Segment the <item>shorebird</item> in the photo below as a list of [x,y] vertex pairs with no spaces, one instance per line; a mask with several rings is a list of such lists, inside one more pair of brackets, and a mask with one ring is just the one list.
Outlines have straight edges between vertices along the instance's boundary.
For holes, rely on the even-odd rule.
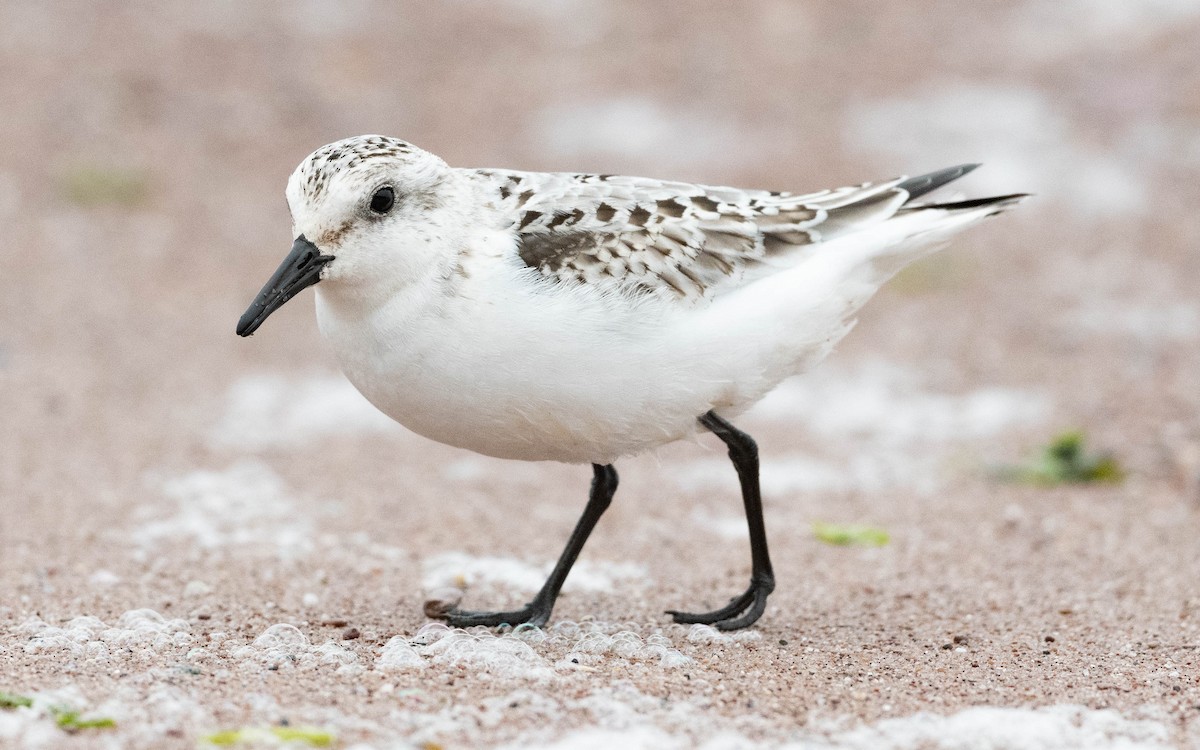
[[717,187],[626,176],[453,168],[433,154],[390,136],[361,136],[328,144],[304,159],[286,186],[294,240],[290,252],[241,318],[236,333],[248,337],[274,311],[307,286],[316,285],[317,321],[347,377],[377,408],[411,430],[434,440],[494,457],[593,464],[593,481],[584,511],[543,588],[524,607],[499,613],[450,609],[443,616],[455,626],[547,623],[563,581],[618,487],[613,461],[707,430],[724,442],[739,479],[751,540],[750,586],[723,608],[701,613],[669,611],[677,623],[707,623],[727,631],[757,622],[775,585],[763,518],[756,442],[730,422],[783,380],[816,365],[852,327],[855,313],[898,268],[938,246],[951,234],[1019,203],[1023,194],[938,203],[916,200],[976,168],[972,163],[921,175],[805,194]]

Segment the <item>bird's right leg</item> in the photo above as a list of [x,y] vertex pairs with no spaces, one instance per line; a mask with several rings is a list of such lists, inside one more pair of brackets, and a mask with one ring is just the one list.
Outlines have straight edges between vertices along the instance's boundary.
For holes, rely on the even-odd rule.
[[725,606],[710,612],[696,613],[668,610],[675,622],[684,624],[695,623],[709,624],[721,630],[734,630],[746,627],[757,621],[765,610],[767,599],[775,587],[775,579],[768,551],[759,482],[759,466],[757,445],[749,435],[739,430],[712,410],[699,418],[699,422],[726,444],[729,456],[739,477],[749,532],[751,551],[751,580],[748,589]]

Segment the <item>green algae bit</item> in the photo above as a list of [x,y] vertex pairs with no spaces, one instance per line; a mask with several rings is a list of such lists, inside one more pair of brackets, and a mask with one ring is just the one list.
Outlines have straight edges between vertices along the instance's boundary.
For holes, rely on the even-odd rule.
[[312,747],[332,747],[334,743],[334,736],[326,731],[310,727],[273,727],[268,729],[256,728],[247,728],[223,731],[203,737],[204,742],[218,746],[231,746],[243,744],[265,744],[292,743],[305,744]]
[[79,712],[61,709],[51,709],[55,717],[57,726],[69,732],[73,732],[88,729],[99,729],[116,728],[116,723],[113,719],[105,717],[90,719],[82,719]]
[[13,709],[32,706],[33,702],[30,697],[0,691],[0,709]]
[[1066,483],[1120,483],[1125,477],[1125,471],[1110,454],[1089,454],[1085,448],[1086,437],[1082,431],[1072,430],[1057,435],[1040,453],[1036,458],[1024,464],[1001,467],[996,474],[1002,480],[1049,486]]
[[882,528],[859,524],[841,524],[835,523],[813,522],[812,526],[813,532],[817,539],[828,544],[839,546],[870,546],[877,547],[886,545],[890,539],[887,531]]
[[[102,729],[113,728],[117,725],[113,719],[105,717],[90,719],[81,718],[80,712],[58,706],[51,706],[48,713],[55,719],[57,726],[68,732],[74,732],[87,729]],[[29,697],[0,691],[0,709],[13,709],[33,706],[33,700]]]

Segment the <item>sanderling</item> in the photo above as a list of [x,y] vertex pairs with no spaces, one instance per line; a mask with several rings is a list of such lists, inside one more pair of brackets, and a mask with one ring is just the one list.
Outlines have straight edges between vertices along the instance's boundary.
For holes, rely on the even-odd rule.
[[709,613],[668,612],[680,623],[707,623],[728,631],[758,620],[775,585],[762,517],[756,442],[729,422],[782,381],[820,361],[852,326],[852,315],[895,271],[965,226],[1014,206],[1024,194],[927,204],[913,201],[975,168],[967,164],[923,175],[806,194],[715,187],[625,176],[452,168],[436,156],[399,139],[364,135],[323,146],[304,160],[288,181],[287,198],[293,222],[293,248],[241,318],[236,333],[247,337],[294,294],[315,283],[318,324],[350,381],[378,408],[413,431],[444,443],[501,458],[592,463],[594,474],[588,503],[559,560],[539,593],[521,609],[500,612],[448,611],[452,625],[545,624],[576,556],[618,487],[613,461],[708,429],[724,442],[739,477],[751,540],[751,585],[727,605]]

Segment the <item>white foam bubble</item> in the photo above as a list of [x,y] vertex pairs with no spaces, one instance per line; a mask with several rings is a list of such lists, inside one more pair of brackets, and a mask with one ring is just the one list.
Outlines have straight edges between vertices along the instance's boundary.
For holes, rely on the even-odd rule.
[[209,443],[219,448],[263,449],[273,447],[296,447],[309,444],[325,436],[385,432],[402,433],[402,429],[368,402],[343,376],[315,375],[297,377],[269,374],[245,376],[234,383],[226,395],[226,410],[209,433]]
[[94,709],[95,715],[113,718],[118,727],[105,735],[113,740],[113,747],[153,747],[162,742],[162,738],[170,735],[185,736],[213,726],[210,711],[191,697],[185,687],[159,684],[144,688],[132,686],[121,689]]
[[308,639],[296,626],[284,623],[269,626],[263,633],[256,637],[252,644],[255,648],[262,649],[277,650],[291,654],[307,648],[310,644]]
[[57,709],[85,710],[88,704],[81,691],[76,685],[65,685],[58,688],[31,693],[26,696],[32,699],[32,706],[0,711],[0,741],[12,740],[11,745],[5,742],[4,747],[29,748],[33,750],[55,750],[63,746],[63,733],[56,725],[54,716]]
[[[538,745],[546,750],[610,750],[614,748],[625,750],[669,750],[695,747],[687,737],[674,736],[657,727],[643,724],[624,729],[616,729],[597,726],[574,730],[554,742]],[[529,746],[521,742],[500,746],[506,750],[515,750]]]
[[343,673],[348,674],[363,671],[359,665],[359,659],[357,654],[336,641],[330,639],[319,645],[312,647],[310,653],[315,657],[317,665],[336,666]]
[[183,590],[183,596],[186,598],[197,598],[206,596],[214,591],[211,586],[205,582],[200,580],[190,580],[185,586]]
[[[491,585],[523,592],[533,592],[539,590],[553,566],[552,562],[535,565],[511,558],[490,556],[476,557],[460,552],[444,552],[423,561],[422,585],[427,592],[450,586],[462,588],[479,585]],[[580,560],[573,568],[564,586],[565,591],[590,591],[609,592],[619,586],[644,585],[649,582],[644,565],[628,562]]]
[[95,639],[95,635],[105,627],[104,623],[96,618],[75,618],[62,627],[58,627],[47,624],[36,616],[29,618],[16,627],[16,632],[30,637],[24,646],[25,652],[30,653],[61,651],[69,652],[72,656],[85,656],[86,646]]
[[472,456],[466,456],[443,464],[439,469],[441,476],[448,481],[463,482],[468,482],[484,478],[487,474],[487,464],[483,458]]
[[1161,721],[1130,719],[1113,710],[1093,710],[1080,706],[1060,705],[1035,709],[987,707],[970,708],[947,716],[925,713],[881,721],[873,725],[831,734],[824,744],[804,744],[796,747],[823,747],[840,750],[906,750],[920,748],[935,750],[982,746],[1015,750],[1164,750],[1172,746],[1170,730]]
[[561,641],[572,641],[565,656],[556,663],[557,668],[570,669],[576,665],[595,666],[610,665],[615,661],[652,663],[665,668],[674,668],[692,664],[693,660],[676,649],[669,638],[660,632],[652,633],[644,638],[635,632],[605,623],[590,623],[574,626],[569,623],[564,627],[552,631],[552,638]]
[[103,631],[99,636],[109,644],[125,648],[139,647],[160,650],[170,647],[183,648],[191,644],[193,640],[188,622],[182,619],[169,619],[151,609],[144,608],[125,612],[119,619],[116,626]]
[[[696,508],[690,515],[691,520],[699,527],[725,539],[736,540],[748,538],[748,528],[744,517],[731,515],[716,515],[702,508]],[[710,486],[709,482],[697,483],[692,485],[686,484],[698,479],[695,470],[701,466],[708,468],[707,464],[711,464],[711,470],[715,474],[717,469],[722,469],[728,474],[732,469],[727,462],[712,462],[694,463],[673,472],[678,481],[681,476],[686,477],[679,482],[686,489],[693,490],[703,486]],[[725,480],[719,480],[724,484]]]
[[430,659],[432,663],[442,667],[463,667],[476,673],[535,681],[545,681],[554,676],[547,661],[522,640],[510,634],[498,635],[489,631],[469,632],[462,630],[451,630],[441,637],[420,648],[420,654]]
[[166,651],[184,652],[194,641],[187,621],[180,619],[168,619],[151,609],[138,609],[125,612],[112,627],[98,618],[90,616],[75,617],[61,626],[50,625],[34,615],[16,627],[16,632],[29,637],[23,648],[28,653],[64,652],[72,657],[100,663],[131,660],[147,661]]
[[242,460],[222,471],[198,470],[161,482],[163,496],[175,503],[175,508],[164,508],[160,503],[142,508],[140,513],[145,519],[134,528],[132,535],[134,543],[145,552],[163,543],[183,540],[210,551],[234,547],[287,559],[308,554],[314,546],[311,521],[298,513],[281,478],[265,464],[252,460]]
[[705,624],[698,623],[690,626],[687,636],[689,642],[701,644],[727,644],[753,642],[761,640],[761,633],[755,630],[743,630],[731,633],[722,631]]
[[545,629],[522,625],[510,632],[498,633],[482,628],[467,630],[452,628],[440,623],[430,623],[423,627],[409,640],[398,636],[389,641],[377,663],[377,669],[419,669],[428,664],[463,667],[477,673],[544,682],[581,669],[620,664],[640,664],[671,668],[693,664],[692,660],[675,648],[669,637],[658,631],[644,636],[620,625],[600,622],[579,623],[559,621]]
[[[1164,750],[1172,746],[1170,728],[1161,721],[1127,718],[1113,710],[1091,710],[1077,706],[1055,706],[1035,709],[978,707],[945,716],[923,713],[845,730],[843,717],[826,723],[828,728],[810,725],[801,729],[804,738],[796,740],[797,726],[766,725],[749,717],[734,720],[685,701],[655,705],[641,693],[617,690],[596,691],[577,701],[562,700],[561,713],[586,705],[594,724],[548,739],[545,731],[534,730],[500,747],[511,748],[534,746],[566,750],[619,747],[633,750],[667,748],[698,748],[705,750],[957,750],[964,748],[989,748],[993,750]],[[751,727],[767,739],[752,739],[746,730]]]
[[381,671],[405,671],[425,668],[426,662],[415,649],[403,636],[393,636],[384,646],[380,655],[376,661],[375,668]]
[[106,569],[98,569],[89,576],[88,580],[89,584],[99,587],[111,587],[123,581],[120,576]]
[[62,733],[51,720],[45,718],[33,709],[23,709],[8,711],[0,711],[0,739],[6,746],[31,750],[53,750],[61,745]]
[[230,657],[240,663],[241,667],[247,669],[263,668],[274,671],[290,669],[313,669],[325,667],[335,667],[340,674],[356,674],[364,671],[355,652],[332,640],[326,640],[323,644],[313,645],[305,634],[297,627],[288,623],[277,623],[268,627],[249,644],[225,642],[220,645]]

